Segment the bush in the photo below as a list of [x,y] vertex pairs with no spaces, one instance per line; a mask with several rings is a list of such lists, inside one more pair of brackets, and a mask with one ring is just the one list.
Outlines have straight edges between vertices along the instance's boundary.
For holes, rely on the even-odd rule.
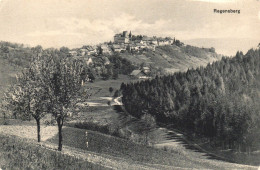
[[97,131],[102,133],[109,134],[109,125],[99,125],[93,122],[89,122],[83,121],[85,122],[79,122],[75,123],[74,127],[76,128],[85,129],[91,130],[93,131]]

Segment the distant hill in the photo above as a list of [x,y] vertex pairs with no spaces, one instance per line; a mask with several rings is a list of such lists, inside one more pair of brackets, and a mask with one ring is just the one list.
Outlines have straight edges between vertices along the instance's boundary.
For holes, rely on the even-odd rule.
[[[156,70],[162,69],[165,73],[171,73],[179,71],[185,71],[189,68],[193,68],[201,66],[205,66],[207,63],[215,61],[221,58],[221,56],[215,53],[214,48],[200,48],[187,45],[184,46],[170,45],[156,47],[155,51],[151,50],[146,50],[141,53],[137,53],[133,54],[127,52],[118,54],[126,61],[121,61],[121,65],[125,63],[129,65],[129,61],[138,68],[144,63],[145,65],[150,66]],[[28,66],[30,60],[32,55],[36,55],[37,53],[41,53],[42,49],[40,46],[29,48],[30,47],[25,47],[21,44],[18,44],[6,42],[0,42],[0,101],[3,94],[3,92],[6,88],[15,78],[15,74],[19,72],[23,68]],[[114,57],[107,57],[112,61],[109,61],[113,64],[115,64]],[[99,67],[105,66],[108,67],[104,62],[99,62],[100,66]],[[92,56],[93,59],[100,59],[100,56]],[[124,70],[126,68],[121,66]],[[99,65],[96,62],[95,65]],[[123,74],[120,71],[119,74]]]
[[5,90],[15,79],[15,74],[19,72],[19,70],[21,70],[22,69],[17,66],[10,65],[10,63],[6,60],[2,58],[0,58],[0,102],[1,100],[1,99]]
[[195,68],[201,66],[206,66],[207,64],[220,59],[222,55],[218,55],[215,51],[214,48],[200,48],[188,45],[182,46],[171,45],[168,45],[164,46],[160,46],[156,47],[155,51],[150,50],[142,52],[144,53],[142,54],[136,54],[132,55],[128,53],[122,53],[121,56],[129,60],[136,65],[138,65],[142,63],[146,63],[147,65],[151,65],[156,68],[161,68],[168,73],[171,73],[179,71],[185,71],[189,68]]
[[242,38],[238,37],[236,38],[202,38],[186,40],[183,42],[186,44],[188,44],[199,47],[213,47],[215,48],[217,53],[220,54],[231,56],[233,56],[237,51],[241,51],[244,53],[245,53],[251,48],[256,48],[257,44],[258,46],[259,40],[257,36],[255,39]]
[[25,47],[24,45],[20,44],[5,42],[1,41],[0,44],[0,102],[6,88],[14,81],[15,81],[16,77],[15,75],[20,72],[23,68],[27,67],[32,55],[32,48]]

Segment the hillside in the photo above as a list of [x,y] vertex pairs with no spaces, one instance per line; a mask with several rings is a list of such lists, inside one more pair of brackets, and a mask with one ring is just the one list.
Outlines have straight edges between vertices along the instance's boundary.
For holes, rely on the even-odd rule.
[[[181,155],[174,151],[169,153],[162,150],[151,148],[153,147],[148,147],[134,143],[129,140],[125,140],[94,132],[89,133],[89,147],[87,149],[84,141],[85,137],[85,131],[73,128],[64,127],[64,143],[65,147],[70,147],[69,150],[65,150],[66,153],[73,153],[73,158],[81,155],[84,160],[91,158],[85,155],[85,149],[87,153],[95,153],[94,158],[97,154],[102,156],[98,160],[102,159],[108,155],[110,159],[106,159],[106,162],[101,162],[110,167],[110,165],[115,168],[122,165],[121,159],[111,163],[110,160],[115,160],[120,159],[117,157],[123,158],[123,167],[128,167],[128,169],[138,169],[144,165],[149,167],[154,167],[158,169],[171,169],[174,167],[196,168],[227,169],[234,166],[234,164],[225,164],[222,162],[219,163],[214,161],[212,162],[208,160],[204,161],[198,158],[196,152],[194,156]],[[185,70],[189,66],[195,66],[212,59],[217,59],[218,57],[214,52],[210,52],[209,49],[201,49],[194,47],[187,46],[180,47],[174,46],[166,46],[158,47],[155,52],[149,51],[144,51],[143,57],[149,59],[154,62],[154,67],[159,67],[170,68],[174,67]],[[115,91],[120,86],[121,82],[134,82],[129,77],[120,75],[117,80],[97,80],[93,83],[89,83],[88,87],[96,88],[97,93],[90,97],[94,106],[99,100],[112,95],[108,90],[109,87],[113,87]],[[35,126],[25,125],[19,125],[16,123],[11,125],[4,125],[0,127],[1,134],[2,133],[17,135],[21,137],[26,137],[27,132],[33,139],[36,135],[32,135],[35,130]],[[3,84],[6,87],[12,78],[13,73],[19,72],[18,66],[11,67],[11,62],[8,63],[6,59],[2,59],[3,68],[2,72],[4,76],[2,76]],[[53,127],[44,132],[44,127],[43,130],[43,136],[47,137],[45,141],[50,145],[57,144],[57,127]],[[99,109],[105,109],[101,111],[103,112],[92,110],[91,113],[87,110],[85,115],[90,115],[90,114],[104,118],[110,119],[109,114],[114,114],[113,111],[106,109],[107,105],[106,102],[103,108],[98,106]],[[132,168],[130,165],[134,163],[137,168]],[[181,63],[185,64],[186,59],[189,64],[181,66]],[[83,116],[79,113],[79,119],[82,120]],[[46,136],[45,132],[50,135],[52,132],[52,136]],[[154,54],[154,57],[149,57],[149,54]],[[121,53],[121,55],[125,55],[128,53]],[[80,153],[76,151],[80,148]],[[12,156],[16,150],[12,151]],[[160,59],[159,55],[164,57]],[[134,64],[143,64],[139,62]],[[193,56],[189,56],[191,53]]]
[[[91,72],[96,76],[102,75],[102,73],[98,73],[97,69],[104,68],[109,71],[109,69],[117,67],[118,61],[122,71],[119,70],[119,74],[129,74],[130,71],[136,67],[137,68],[144,64],[151,67],[154,74],[158,74],[158,69],[162,74],[167,73],[171,73],[179,71],[185,71],[189,68],[195,68],[201,66],[205,66],[206,64],[220,59],[221,56],[215,53],[214,49],[200,48],[187,45],[184,46],[170,45],[156,47],[155,51],[149,50],[142,51],[142,53],[137,53],[131,54],[127,52],[119,53],[120,59],[119,56],[117,60],[114,59],[119,55],[113,55],[109,57],[111,64],[107,65],[103,62],[102,57],[98,56],[91,56],[93,58],[93,68],[91,68]],[[11,82],[15,78],[15,74],[19,72],[23,68],[27,66],[32,56],[38,53],[42,53],[42,49],[40,46],[29,48],[22,45],[5,42],[1,42],[0,45],[1,46],[0,51],[0,99],[1,99],[4,90]],[[81,56],[86,58],[91,57],[89,56]],[[60,51],[64,51],[61,47]],[[123,62],[120,58],[124,59]],[[136,66],[132,66],[131,63],[134,65]]]
[[0,59],[0,102],[4,92],[9,85],[15,80],[15,74],[19,72],[21,69],[17,66],[11,65],[8,61],[1,58]]
[[[244,165],[241,165],[214,160],[204,160],[188,155],[183,155],[179,153],[172,152],[136,144],[130,141],[110,136],[88,130],[87,139],[85,135],[86,130],[68,127],[64,127],[64,150],[60,153],[55,150],[57,142],[57,128],[54,126],[43,126],[42,132],[43,140],[40,144],[35,141],[35,126],[34,122],[24,122],[13,120],[9,120],[7,125],[0,125],[0,139],[5,142],[5,145],[0,145],[0,168],[15,169],[19,167],[23,169],[30,167],[29,169],[97,169],[194,169],[229,169],[233,168],[238,169],[256,169],[256,167]],[[2,153],[6,153],[5,156],[1,156]],[[88,148],[86,145],[86,141],[88,141]]]
[[206,66],[207,64],[220,59],[222,55],[215,54],[214,49],[210,49],[194,47],[189,45],[183,46],[170,45],[166,45],[164,46],[160,46],[156,47],[155,51],[149,50],[143,52],[143,54],[134,54],[132,55],[128,53],[124,53],[120,55],[129,60],[136,65],[140,65],[140,64],[144,63],[147,65],[151,65],[156,68],[161,68],[168,73],[171,73],[179,71],[185,71],[189,68],[195,68],[201,66]]
[[[250,154],[253,153],[259,153],[260,146],[259,145],[260,138],[259,137],[260,130],[259,126],[260,122],[259,118],[260,112],[259,102],[260,96],[259,88],[260,82],[260,61],[260,49],[250,49],[244,56],[242,52],[238,52],[234,58],[223,58],[219,61],[202,68],[188,70],[187,72],[173,74],[173,75],[157,77],[154,79],[131,84],[122,84],[121,88],[123,96],[122,101],[127,111],[132,115],[140,118],[145,114],[150,114],[155,117],[157,122],[165,123],[185,132],[190,136],[202,139],[211,147],[220,150],[231,150],[236,154],[242,152]],[[245,159],[237,161],[246,163],[259,164],[259,160],[256,156],[257,161],[251,160],[244,162]]]

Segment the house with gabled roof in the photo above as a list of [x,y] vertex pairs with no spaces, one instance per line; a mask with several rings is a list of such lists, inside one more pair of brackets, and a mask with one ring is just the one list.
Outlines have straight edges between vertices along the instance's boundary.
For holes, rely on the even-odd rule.
[[97,54],[97,52],[96,48],[93,47],[89,45],[85,46],[84,46],[79,50],[83,53],[86,53],[83,55],[93,55]]
[[142,68],[142,71],[147,74],[148,73],[150,73],[150,68],[145,66],[145,67]]
[[133,70],[131,74],[129,76],[134,79],[149,79],[150,77],[142,70]]
[[103,49],[102,53],[105,54],[111,54],[112,52],[111,48],[106,44],[102,44],[101,47],[102,51]]
[[114,52],[119,52],[127,50],[125,49],[127,48],[123,45],[115,44],[113,46]]
[[72,56],[77,56],[77,54],[78,54],[76,50],[71,50],[70,52],[69,50],[69,55]]

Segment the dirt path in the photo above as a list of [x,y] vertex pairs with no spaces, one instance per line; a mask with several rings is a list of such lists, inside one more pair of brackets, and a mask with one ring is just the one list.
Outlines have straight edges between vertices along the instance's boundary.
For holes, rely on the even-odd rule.
[[[172,150],[173,152],[186,157],[192,162],[195,164],[203,165],[207,167],[210,167],[214,169],[220,169],[218,168],[225,169],[257,169],[257,167],[256,166],[252,166],[227,162],[220,158],[203,150],[198,148],[200,146],[197,146],[187,143],[183,134],[177,132],[173,130],[171,130],[164,128],[157,127],[154,131],[157,131],[156,134],[159,135],[157,139],[156,138],[157,142],[154,146],[154,147],[163,149],[167,147],[167,150]],[[142,126],[139,121],[134,118],[129,120],[126,115],[122,113],[121,115],[121,119],[118,121],[123,122],[123,124],[128,124],[129,127],[133,127]]]
[[162,139],[159,143],[155,144],[155,147],[159,148],[163,148],[167,147],[169,149],[179,152],[179,154],[184,155],[190,159],[191,160],[196,162],[200,162],[204,164],[207,164],[212,165],[217,167],[221,167],[221,169],[257,169],[257,167],[256,166],[252,166],[239,164],[227,162],[223,159],[212,154],[208,153],[202,149],[198,146],[192,145],[188,143],[187,142],[184,137],[183,134],[176,132],[172,130],[169,130],[165,128],[160,128],[163,134],[163,138]]

